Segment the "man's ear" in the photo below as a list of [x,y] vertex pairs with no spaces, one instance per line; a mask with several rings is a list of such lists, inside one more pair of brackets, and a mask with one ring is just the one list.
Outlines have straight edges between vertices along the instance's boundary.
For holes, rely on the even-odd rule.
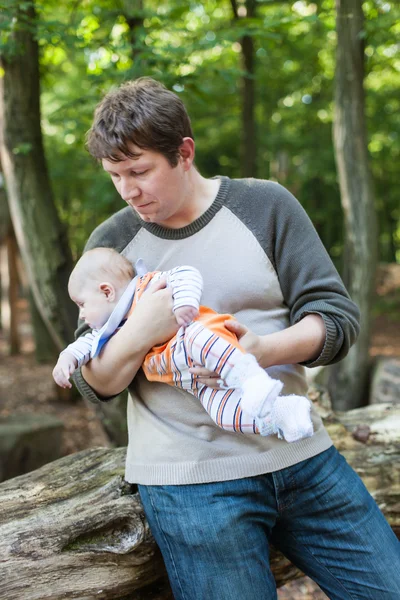
[[195,143],[193,139],[189,137],[184,137],[181,145],[179,148],[179,155],[185,170],[188,170],[192,165],[194,161],[195,153]]
[[99,284],[99,290],[106,296],[107,300],[112,301],[114,301],[115,297],[115,290],[114,286],[110,283],[106,282],[102,282],[104,283]]

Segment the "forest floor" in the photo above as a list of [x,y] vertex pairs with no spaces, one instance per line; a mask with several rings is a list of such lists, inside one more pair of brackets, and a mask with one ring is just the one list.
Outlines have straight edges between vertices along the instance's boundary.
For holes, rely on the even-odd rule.
[[[51,414],[62,420],[65,426],[62,444],[63,455],[98,446],[112,446],[92,405],[79,400],[73,402],[64,400],[58,393],[51,377],[52,365],[46,364],[37,364],[35,360],[34,347],[26,302],[21,299],[19,326],[21,341],[21,354],[14,356],[8,356],[6,339],[0,330],[0,418],[11,414],[31,412]],[[373,332],[370,349],[370,357],[383,356],[391,356],[400,357],[400,265],[392,264],[380,269],[377,282],[377,298],[374,309]],[[278,590],[278,600],[323,600],[328,598],[309,578],[305,577],[290,583]]]

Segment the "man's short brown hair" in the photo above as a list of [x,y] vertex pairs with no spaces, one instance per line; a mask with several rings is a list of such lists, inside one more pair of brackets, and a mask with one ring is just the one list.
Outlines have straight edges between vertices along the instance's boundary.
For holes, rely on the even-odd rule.
[[179,158],[179,148],[183,142],[184,137],[193,137],[190,121],[184,105],[177,95],[167,89],[163,84],[147,77],[143,77],[133,81],[125,83],[115,90],[110,91],[99,104],[95,111],[93,124],[87,135],[87,147],[91,155],[100,160],[104,158],[116,162],[122,161],[124,157],[136,159],[139,155],[132,150],[132,143],[141,149],[152,150],[163,154],[172,167],[176,166]]

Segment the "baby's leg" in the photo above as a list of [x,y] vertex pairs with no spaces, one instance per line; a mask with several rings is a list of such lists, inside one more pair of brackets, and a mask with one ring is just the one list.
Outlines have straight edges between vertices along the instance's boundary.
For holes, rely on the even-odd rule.
[[241,406],[242,410],[253,418],[266,416],[270,411],[276,398],[282,389],[283,383],[270,377],[258,364],[255,358],[249,354],[245,354],[237,347],[224,338],[218,335],[198,322],[194,322],[185,331],[184,343],[188,355],[190,359],[212,371],[217,372],[228,387],[240,390]]
[[[215,423],[220,427],[225,430],[238,433],[249,434],[254,434],[258,433],[256,422],[252,416],[242,410],[240,401],[241,397],[239,390],[231,389],[217,390],[201,384],[196,384],[192,391],[195,396],[199,399],[203,407]],[[272,426],[270,426],[270,433],[274,433]],[[268,436],[268,433],[263,434]]]
[[254,418],[243,410],[242,411],[240,389],[217,390],[203,385],[198,385],[197,390],[193,390],[194,395],[199,398],[204,408],[216,424],[224,430],[249,434],[259,433],[263,436],[275,434],[289,442],[294,442],[304,438],[309,437],[313,434],[313,426],[310,415],[310,401],[305,397],[293,395],[277,397],[274,403],[270,415]]

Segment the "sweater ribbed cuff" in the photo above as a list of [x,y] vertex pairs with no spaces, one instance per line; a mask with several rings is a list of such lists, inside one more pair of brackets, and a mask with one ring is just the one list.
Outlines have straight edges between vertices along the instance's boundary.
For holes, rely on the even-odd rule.
[[336,354],[335,349],[335,342],[337,339],[337,327],[330,317],[323,313],[316,311],[306,311],[300,315],[296,322],[298,322],[303,318],[309,314],[318,314],[323,319],[325,327],[326,335],[325,342],[321,352],[317,358],[311,361],[306,361],[299,364],[308,368],[323,366],[329,364]]
[[77,369],[72,376],[72,379],[80,394],[91,402],[93,403],[108,402],[117,396],[116,395],[109,397],[103,397],[99,396],[91,386],[87,383],[82,374],[81,369]]

